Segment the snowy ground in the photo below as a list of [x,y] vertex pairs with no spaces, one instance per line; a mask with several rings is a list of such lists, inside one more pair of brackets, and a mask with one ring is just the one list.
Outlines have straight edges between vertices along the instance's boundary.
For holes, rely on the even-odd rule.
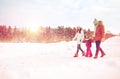
[[[106,53],[106,56],[102,58],[95,59],[91,58],[82,57],[80,51],[79,53],[79,57],[77,58],[73,58],[73,56],[76,50],[76,42],[73,41],[69,42],[64,42],[43,44],[44,43],[0,43],[0,79],[120,79],[120,50],[119,52],[120,46],[120,37],[114,37],[112,38],[111,38],[102,43],[101,47],[103,48]],[[93,56],[95,52],[95,45],[93,42],[92,46]],[[85,45],[83,42],[82,46],[84,50],[86,49]]]

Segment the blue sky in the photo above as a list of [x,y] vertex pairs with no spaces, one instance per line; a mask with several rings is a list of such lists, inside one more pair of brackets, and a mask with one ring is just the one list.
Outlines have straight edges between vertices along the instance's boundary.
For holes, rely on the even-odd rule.
[[32,27],[45,26],[57,27],[59,25],[69,26],[74,27],[78,26],[78,25],[84,28],[90,28],[92,31],[94,27],[93,24],[94,17],[95,18],[99,19],[97,20],[102,20],[105,26],[106,30],[106,31],[110,31],[116,33],[120,33],[120,30],[118,29],[120,26],[120,22],[119,24],[120,19],[120,15],[119,17],[120,11],[120,5],[119,7],[120,0],[0,0],[0,25],[4,25],[19,26],[19,27],[24,26]]

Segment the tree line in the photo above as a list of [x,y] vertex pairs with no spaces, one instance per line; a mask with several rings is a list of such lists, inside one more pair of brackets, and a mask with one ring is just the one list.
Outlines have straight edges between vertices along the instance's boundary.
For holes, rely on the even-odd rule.
[[[71,27],[58,26],[57,28],[51,28],[50,26],[42,27],[43,26],[39,27],[36,31],[32,32],[30,28],[23,27],[25,28],[19,28],[15,26],[15,27],[8,26],[4,25],[0,25],[0,42],[31,42],[35,43],[33,42],[37,43],[35,42],[39,43],[43,42],[48,43],[52,42],[67,41],[71,41],[73,37],[74,37],[76,33],[78,28],[76,27],[71,28]],[[94,34],[92,33],[94,32],[89,29],[85,30],[87,29],[83,29],[84,31],[85,37],[85,39],[88,34],[90,35]],[[112,34],[106,34],[107,37],[105,37],[105,40],[108,36],[110,37],[115,35]]]

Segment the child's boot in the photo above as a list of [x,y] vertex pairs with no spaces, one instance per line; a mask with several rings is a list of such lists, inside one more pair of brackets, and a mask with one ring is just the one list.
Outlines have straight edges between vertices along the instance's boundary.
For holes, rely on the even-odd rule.
[[78,53],[75,53],[74,57],[78,57]]
[[85,56],[85,52],[83,50],[82,55],[83,56]]

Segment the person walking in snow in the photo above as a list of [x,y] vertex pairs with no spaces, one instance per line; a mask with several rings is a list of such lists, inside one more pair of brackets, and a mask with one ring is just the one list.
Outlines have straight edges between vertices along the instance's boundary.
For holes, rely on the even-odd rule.
[[96,46],[96,52],[94,58],[95,60],[98,56],[98,52],[100,51],[101,52],[101,56],[102,58],[105,54],[101,47],[100,46],[103,36],[104,38],[104,33],[105,31],[104,26],[102,21],[98,21],[98,23],[99,24],[95,25],[96,30],[95,28],[95,37],[94,38]]
[[86,50],[85,57],[92,57],[93,56],[92,53],[91,49],[92,43],[93,41],[92,36],[88,35],[90,34],[88,31],[89,34],[87,34],[86,39],[82,40],[84,41],[82,42],[86,44]]
[[83,41],[84,37],[84,32],[83,32],[81,27],[78,27],[78,30],[76,34],[73,39],[74,40],[78,41],[77,42],[77,50],[75,54],[74,53],[74,57],[78,57],[78,55],[79,49],[82,53],[82,56],[86,55],[85,54],[85,53],[81,47],[81,42]]

